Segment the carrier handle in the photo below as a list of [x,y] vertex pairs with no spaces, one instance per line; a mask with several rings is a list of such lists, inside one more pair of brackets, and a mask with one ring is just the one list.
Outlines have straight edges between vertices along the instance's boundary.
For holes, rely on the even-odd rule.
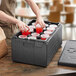
[[37,47],[42,47],[43,46],[43,42],[37,42],[36,40],[35,45]]
[[34,46],[34,42],[27,40],[29,41],[23,41],[23,46],[26,47],[30,47]]

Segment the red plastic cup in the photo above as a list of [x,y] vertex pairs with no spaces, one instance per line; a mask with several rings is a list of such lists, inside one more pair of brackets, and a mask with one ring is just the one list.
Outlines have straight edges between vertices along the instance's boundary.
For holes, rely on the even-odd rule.
[[40,35],[39,33],[32,33],[31,35],[34,37],[36,37]]
[[31,31],[30,33],[28,29],[27,31],[21,31],[22,33],[22,35],[27,35],[31,34]]
[[45,31],[44,34],[50,35],[54,32],[49,31]]
[[41,37],[41,40],[46,40],[46,38]]
[[28,39],[36,40],[36,37],[30,36],[32,37],[28,37]]
[[54,27],[50,27],[46,29],[48,30],[46,31],[50,31],[52,32],[56,29]]
[[43,29],[38,27],[36,29],[37,34],[38,33],[44,32],[43,31]]
[[58,25],[50,25],[50,27],[54,27],[56,30],[57,26]]
[[45,37],[41,37],[41,40],[46,40],[46,38]]
[[41,36],[41,40],[46,40],[49,36],[50,35],[44,34],[42,35]]
[[28,37],[25,35],[19,35],[19,38],[24,39]]
[[36,26],[36,32],[39,33],[43,32],[43,28],[38,24]]

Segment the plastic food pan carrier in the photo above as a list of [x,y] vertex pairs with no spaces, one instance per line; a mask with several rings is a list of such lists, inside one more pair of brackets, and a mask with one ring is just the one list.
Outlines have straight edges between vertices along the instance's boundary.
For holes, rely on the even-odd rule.
[[[26,39],[21,39],[17,37],[22,34],[20,33],[22,32],[19,32],[15,35],[12,37],[12,60],[16,62],[20,62],[23,63],[36,65],[43,66],[47,66],[49,64],[56,53],[61,46],[62,42],[62,25],[59,23],[54,23],[46,21],[44,22],[49,25],[52,24],[54,24],[58,26],[51,36],[46,40],[40,40],[36,39],[38,40],[35,40],[31,39],[33,40],[29,39],[30,40]],[[27,25],[30,25],[36,21],[37,20],[33,20]]]

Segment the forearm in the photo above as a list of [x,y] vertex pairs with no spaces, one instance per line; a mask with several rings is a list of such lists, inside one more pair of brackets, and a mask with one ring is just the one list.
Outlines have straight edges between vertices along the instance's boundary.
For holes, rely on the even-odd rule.
[[41,17],[39,8],[38,7],[34,1],[32,0],[27,0],[25,1],[29,4],[33,11],[36,15],[37,17]]
[[16,24],[18,20],[13,17],[10,16],[6,14],[2,11],[0,11],[0,20],[1,20],[8,23]]

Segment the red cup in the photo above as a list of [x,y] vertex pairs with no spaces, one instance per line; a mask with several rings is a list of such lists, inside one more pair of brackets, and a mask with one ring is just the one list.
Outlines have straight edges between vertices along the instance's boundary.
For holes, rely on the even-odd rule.
[[37,34],[38,33],[44,32],[43,31],[43,29],[38,27],[36,29]]
[[25,35],[19,35],[19,39],[20,38],[24,39],[28,37]]
[[36,32],[39,33],[43,32],[43,29],[38,23],[36,27]]
[[22,35],[27,35],[31,34],[31,31],[30,33],[28,29],[27,31],[21,31],[22,33]]
[[56,30],[57,26],[58,25],[50,25],[51,28],[55,28]]
[[46,40],[46,38],[42,38],[41,36],[41,40]]
[[50,31],[52,32],[56,29],[54,27],[50,27],[46,29],[48,30],[46,31]]
[[31,36],[29,37],[27,38],[30,39],[36,40],[36,37]]
[[31,35],[34,37],[36,37],[40,35],[39,33],[32,33]]
[[45,31],[44,34],[51,35],[53,33],[50,31]]
[[42,35],[41,36],[41,40],[46,40],[49,36],[50,35],[44,34]]

